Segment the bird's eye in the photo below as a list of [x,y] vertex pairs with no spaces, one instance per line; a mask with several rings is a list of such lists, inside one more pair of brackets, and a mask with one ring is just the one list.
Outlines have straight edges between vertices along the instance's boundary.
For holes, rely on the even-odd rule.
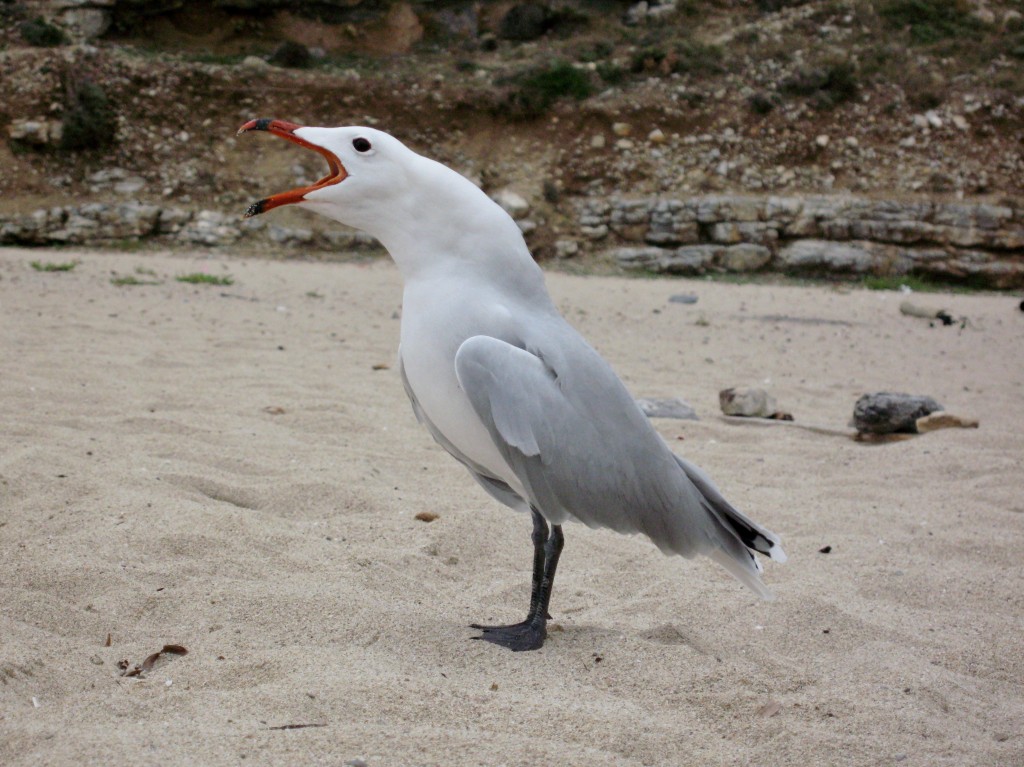
[[364,153],[368,151],[372,148],[371,142],[365,138],[359,137],[353,140],[352,144],[355,150],[361,153]]

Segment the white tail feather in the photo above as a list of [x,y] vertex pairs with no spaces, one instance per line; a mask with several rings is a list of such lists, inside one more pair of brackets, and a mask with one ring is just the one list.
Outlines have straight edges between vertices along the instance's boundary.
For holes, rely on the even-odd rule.
[[750,564],[746,565],[724,549],[718,548],[708,553],[710,558],[723,567],[738,580],[765,600],[772,600],[776,597],[763,583],[758,574],[756,560],[751,557]]

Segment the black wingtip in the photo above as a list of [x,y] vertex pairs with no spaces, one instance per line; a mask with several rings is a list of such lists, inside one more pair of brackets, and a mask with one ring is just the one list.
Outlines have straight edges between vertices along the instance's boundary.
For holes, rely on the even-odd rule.
[[264,206],[266,202],[266,199],[261,199],[251,204],[244,214],[244,218],[250,218],[259,215],[264,212]]

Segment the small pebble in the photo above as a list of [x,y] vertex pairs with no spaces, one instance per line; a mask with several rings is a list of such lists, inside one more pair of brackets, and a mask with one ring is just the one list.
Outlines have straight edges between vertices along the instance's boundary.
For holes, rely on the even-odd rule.
[[694,294],[676,294],[669,297],[669,303],[694,304],[698,302],[698,296]]

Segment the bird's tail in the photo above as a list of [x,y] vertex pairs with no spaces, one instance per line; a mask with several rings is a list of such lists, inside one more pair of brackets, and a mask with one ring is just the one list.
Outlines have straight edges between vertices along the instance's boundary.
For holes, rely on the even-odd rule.
[[754,592],[764,600],[773,600],[775,597],[773,592],[765,586],[760,576],[763,569],[761,565],[751,552],[733,539],[726,539],[722,546],[708,553],[709,557],[724,568],[734,577]]
[[722,534],[719,547],[708,554],[735,577],[764,599],[774,599],[772,592],[764,586],[760,578],[763,567],[752,552],[765,554],[775,561],[784,563],[787,558],[777,535],[754,522],[736,509],[728,502],[707,475],[696,466],[676,456],[677,462],[702,495],[705,507],[714,519]]

